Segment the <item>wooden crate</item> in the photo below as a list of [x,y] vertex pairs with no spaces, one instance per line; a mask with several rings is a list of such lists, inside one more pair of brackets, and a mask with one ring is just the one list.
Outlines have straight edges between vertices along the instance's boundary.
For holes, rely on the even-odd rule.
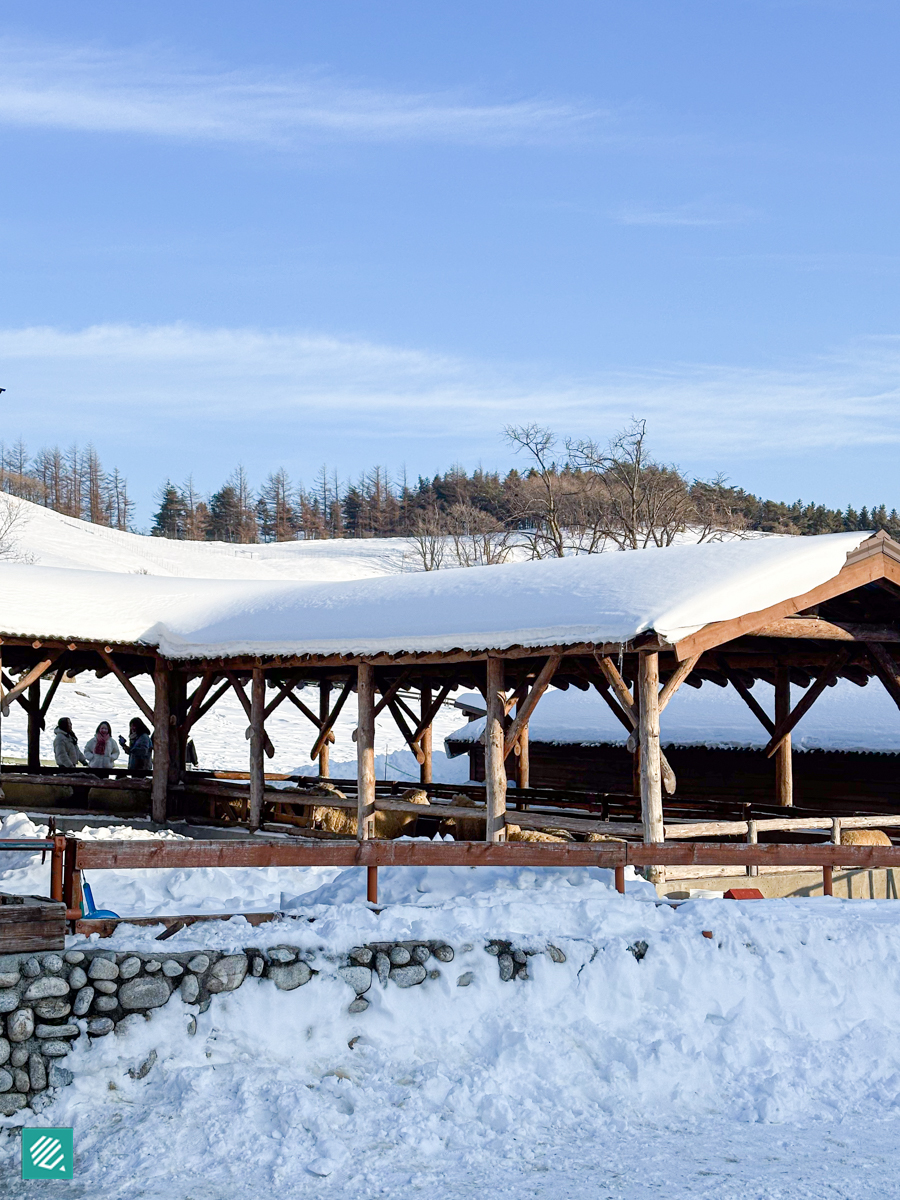
[[0,893],[0,954],[61,950],[65,948],[66,909],[63,903],[39,896],[20,896]]

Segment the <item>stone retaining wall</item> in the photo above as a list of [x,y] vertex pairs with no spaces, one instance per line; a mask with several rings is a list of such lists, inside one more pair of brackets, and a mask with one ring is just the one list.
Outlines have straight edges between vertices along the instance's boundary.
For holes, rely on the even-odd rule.
[[[0,955],[0,1114],[9,1115],[29,1105],[38,1112],[49,1103],[53,1089],[70,1084],[73,1073],[62,1064],[74,1041],[82,1036],[103,1037],[165,1005],[174,994],[203,1013],[217,994],[236,990],[249,978],[267,978],[280,990],[290,991],[305,985],[319,973],[309,964],[317,959],[313,953],[286,945],[229,954],[208,950],[179,953],[117,952],[95,948],[60,953]],[[362,1013],[369,1005],[366,994],[376,981],[408,989],[440,975],[440,965],[453,962],[455,950],[444,942],[403,942],[373,943],[353,948],[347,957],[326,964],[352,991],[349,1013]],[[483,949],[497,960],[501,981],[527,980],[528,952],[513,948],[509,942],[492,940]],[[553,962],[565,962],[563,951],[551,946],[546,949]],[[474,977],[471,971],[457,977],[457,986],[468,986]]]

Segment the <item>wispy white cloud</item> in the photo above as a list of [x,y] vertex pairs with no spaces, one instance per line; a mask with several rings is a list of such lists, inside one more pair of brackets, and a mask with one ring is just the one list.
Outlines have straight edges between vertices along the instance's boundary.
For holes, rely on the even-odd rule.
[[627,225],[668,227],[691,226],[716,226],[740,224],[755,219],[759,216],[752,209],[740,206],[717,205],[703,202],[663,208],[624,207],[609,214],[616,222]]
[[94,47],[33,44],[0,38],[0,124],[84,131],[140,134],[182,139],[240,142],[288,147],[303,141],[338,138],[380,142],[433,141],[481,144],[553,142],[581,136],[611,114],[574,102],[536,97],[498,102],[478,100],[460,93],[410,93],[353,85],[314,71],[290,74],[268,70],[214,70],[183,63],[163,48],[116,52]]
[[[541,365],[487,363],[362,340],[303,333],[242,329],[116,325],[69,331],[52,328],[0,329],[0,384],[8,389],[1,401],[5,427],[31,429],[31,437],[53,438],[76,417],[78,429],[120,429],[123,438],[183,442],[209,429],[241,446],[311,431],[338,446],[354,439],[429,439],[447,442],[449,455],[460,441],[491,454],[504,423],[536,420],[566,432],[604,436],[636,413],[651,420],[656,452],[680,460],[719,455],[725,460],[900,444],[900,336],[859,340],[844,351],[794,367],[766,370],[682,362],[654,372],[568,375]],[[193,443],[200,458],[206,452],[202,437]]]

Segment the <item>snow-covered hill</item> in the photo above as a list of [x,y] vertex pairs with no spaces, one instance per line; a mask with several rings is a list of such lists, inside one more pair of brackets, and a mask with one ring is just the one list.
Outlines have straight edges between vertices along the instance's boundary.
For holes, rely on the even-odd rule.
[[313,580],[322,582],[367,578],[413,568],[409,547],[403,538],[330,540],[241,545],[227,543],[177,541],[120,531],[73,518],[22,500],[8,500],[20,513],[11,534],[15,554],[36,565],[105,571],[196,578]]

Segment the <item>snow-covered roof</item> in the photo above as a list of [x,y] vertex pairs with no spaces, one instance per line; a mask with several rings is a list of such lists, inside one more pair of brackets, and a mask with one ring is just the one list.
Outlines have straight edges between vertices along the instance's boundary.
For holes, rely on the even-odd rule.
[[856,533],[805,537],[767,538],[642,550],[339,582],[323,583],[165,578],[0,563],[0,635],[147,644],[174,658],[250,655],[361,655],[495,650],[586,643],[625,643],[652,629],[671,643],[713,622],[723,621],[785,601],[833,578],[868,534]]
[[[900,711],[877,678],[862,688],[841,678],[834,687],[827,688],[791,733],[793,749],[853,752],[900,753]],[[708,682],[698,689],[682,685],[659,718],[662,746],[761,749],[768,743],[770,736],[732,687],[725,689]],[[549,690],[539,702],[529,721],[529,741],[564,745],[624,745],[628,734],[596,691],[583,692],[571,687],[568,691]],[[485,723],[483,717],[465,725],[447,737],[448,748],[459,752],[480,739]],[[769,715],[773,713],[773,687],[757,680],[752,693]],[[803,689],[792,686],[792,707],[804,694]]]

